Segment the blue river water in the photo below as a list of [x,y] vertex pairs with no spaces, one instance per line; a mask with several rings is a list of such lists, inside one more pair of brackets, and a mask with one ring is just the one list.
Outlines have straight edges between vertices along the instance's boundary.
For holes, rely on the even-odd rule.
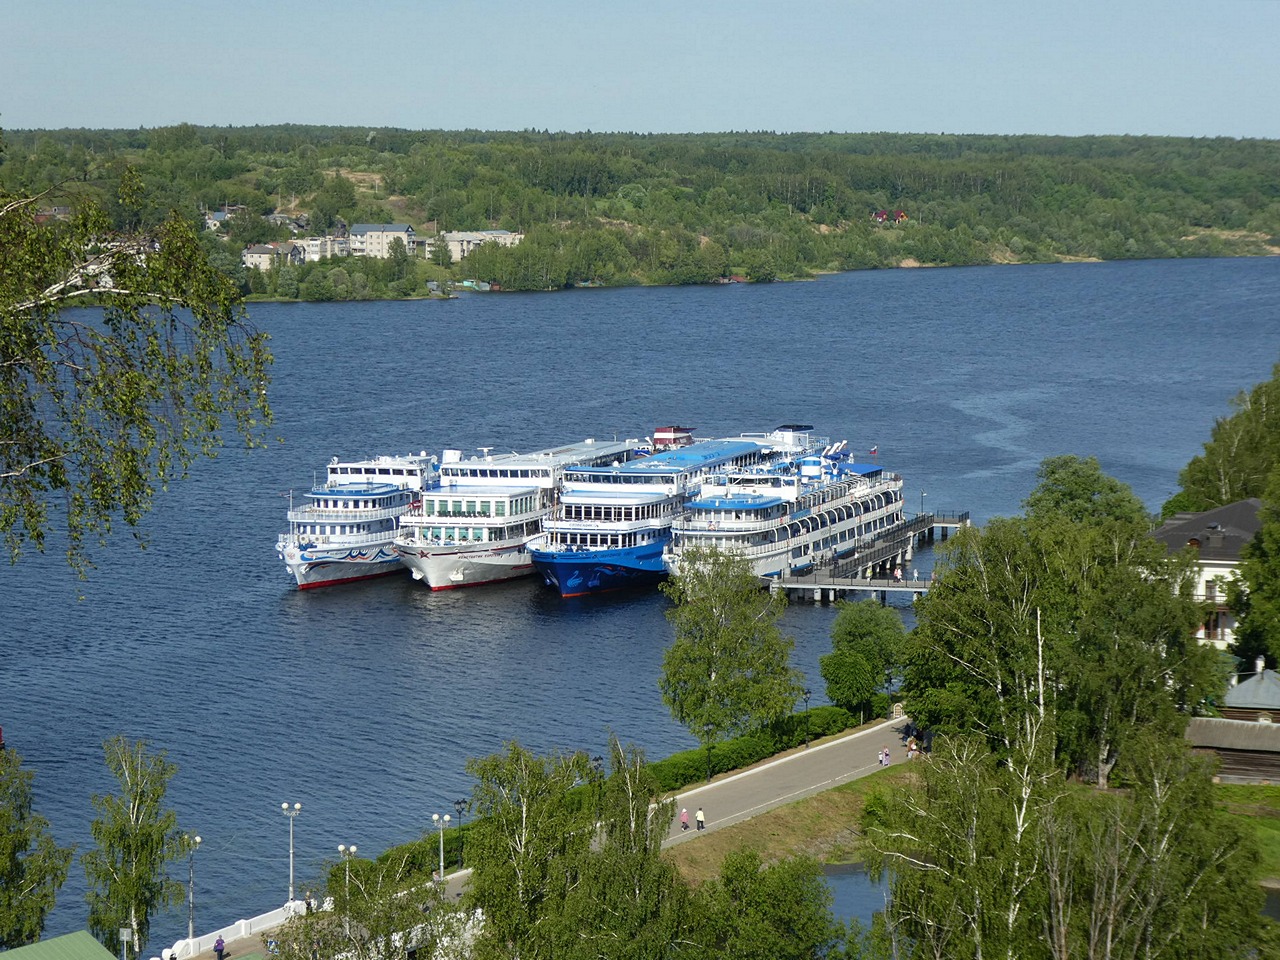
[[[266,450],[227,449],[162,496],[136,539],[117,531],[85,584],[66,572],[59,545],[0,569],[0,726],[36,776],[37,805],[61,842],[89,846],[90,795],[111,790],[100,744],[115,733],[148,740],[179,765],[168,796],[184,828],[205,838],[197,860],[197,927],[203,931],[279,905],[288,891],[289,830],[280,802],[304,804],[294,824],[299,890],[347,843],[371,853],[419,835],[471,789],[463,764],[514,739],[538,751],[579,748],[599,752],[611,730],[656,757],[694,743],[664,710],[656,684],[662,651],[671,638],[663,597],[653,593],[564,600],[534,581],[434,595],[404,576],[299,594],[273,552],[290,491],[306,489],[330,457],[488,446],[527,450],[588,436],[643,436],[664,423],[695,426],[700,435],[766,430],[785,422],[806,422],[905,475],[909,509],[969,510],[977,521],[1018,511],[1043,457],[1091,453],[1155,509],[1176,489],[1176,476],[1237,392],[1267,377],[1280,355],[1280,258],[861,272],[784,285],[574,291],[555,295],[469,295],[447,302],[255,305],[252,317],[270,336],[277,361],[271,395],[278,422]],[[817,658],[828,649],[832,608],[797,603],[786,614],[799,665],[822,703]],[[51,934],[83,928],[85,881],[76,863],[48,928]],[[186,934],[183,907],[156,919],[152,951]]]

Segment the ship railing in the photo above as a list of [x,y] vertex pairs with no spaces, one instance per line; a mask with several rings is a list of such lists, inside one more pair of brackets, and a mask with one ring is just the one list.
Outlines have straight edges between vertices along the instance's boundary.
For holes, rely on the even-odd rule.
[[543,520],[543,528],[548,531],[595,532],[623,533],[670,526],[670,518],[652,518],[622,521],[584,520],[548,517]]
[[326,521],[335,522],[363,522],[400,517],[404,514],[404,506],[394,508],[352,508],[348,509],[306,508],[288,511],[287,518],[290,522],[303,523]]

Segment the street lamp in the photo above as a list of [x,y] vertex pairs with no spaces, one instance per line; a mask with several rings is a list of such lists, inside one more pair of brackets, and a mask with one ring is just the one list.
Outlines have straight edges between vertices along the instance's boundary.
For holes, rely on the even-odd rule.
[[194,861],[196,852],[202,842],[202,838],[198,835],[188,839],[192,842],[189,848],[189,880],[188,884],[189,906],[188,940],[194,940]]
[[445,876],[444,855],[444,832],[450,821],[450,816],[446,813],[442,818],[440,814],[432,813],[432,822],[439,828],[439,880],[443,885]]
[[711,724],[706,724],[704,727],[707,755],[707,781],[710,782],[712,778],[712,736],[713,728]]
[[460,798],[454,801],[454,806],[457,817],[457,825],[459,830],[458,857],[458,864],[459,870],[463,869],[463,834],[462,830],[463,814],[467,804],[465,799]]
[[349,923],[350,915],[349,887],[350,873],[350,860],[357,854],[357,848],[355,844],[349,845],[339,844],[338,849],[340,856],[344,862],[344,929],[346,936],[350,937],[350,927]]
[[924,503],[927,493],[923,489],[920,493],[920,514],[923,515],[925,511],[924,510]]
[[805,749],[809,747],[810,736],[809,717],[809,705],[811,694],[811,690],[806,687],[802,693],[805,705]]
[[288,902],[292,902],[294,898],[294,820],[300,811],[301,803],[295,803],[291,806],[284,801],[281,805],[282,813],[289,819],[289,877]]

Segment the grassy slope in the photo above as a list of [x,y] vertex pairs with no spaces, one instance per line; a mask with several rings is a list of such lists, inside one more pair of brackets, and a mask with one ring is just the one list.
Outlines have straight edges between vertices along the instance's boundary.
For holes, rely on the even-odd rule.
[[[860,861],[863,855],[858,827],[866,797],[874,790],[891,787],[909,776],[911,768],[903,762],[882,771],[724,829],[674,847],[669,854],[687,880],[698,883],[718,874],[720,863],[729,852],[744,847],[755,851],[767,862],[801,853],[827,863],[851,863]],[[1227,812],[1255,829],[1262,859],[1260,873],[1266,886],[1280,886],[1280,786],[1218,785],[1215,789]]]

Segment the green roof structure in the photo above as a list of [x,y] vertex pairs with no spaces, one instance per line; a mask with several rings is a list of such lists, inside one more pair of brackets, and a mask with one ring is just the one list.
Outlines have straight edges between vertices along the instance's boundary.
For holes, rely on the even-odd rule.
[[104,947],[88,931],[80,931],[48,939],[23,947],[13,948],[3,952],[4,960],[115,960],[114,955]]

